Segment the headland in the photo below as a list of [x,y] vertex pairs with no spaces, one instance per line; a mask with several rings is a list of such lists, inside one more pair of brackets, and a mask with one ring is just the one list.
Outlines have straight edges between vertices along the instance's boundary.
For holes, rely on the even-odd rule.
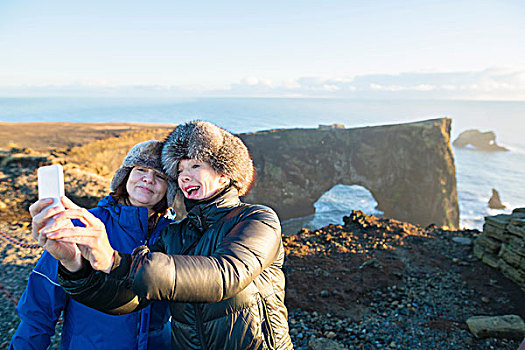
[[[484,264],[473,254],[472,241],[481,234],[475,230],[450,230],[435,225],[423,226],[386,218],[379,218],[354,211],[344,217],[344,225],[331,225],[313,230],[303,229],[296,232],[285,232],[283,238],[286,254],[285,272],[287,279],[286,303],[289,310],[290,330],[296,349],[344,349],[387,349],[516,349],[522,340],[497,338],[477,338],[470,333],[465,322],[470,316],[515,314],[525,318],[525,298],[519,287],[496,270]],[[42,250],[31,246],[29,206],[37,197],[36,170],[38,166],[56,162],[64,165],[66,178],[66,190],[79,204],[90,206],[108,192],[109,179],[127,150],[135,143],[149,139],[162,139],[175,125],[142,124],[0,123],[0,230],[12,240],[0,239],[0,349],[5,349],[19,321],[14,307],[26,285],[28,277]],[[58,336],[54,336],[50,349],[58,349]]]

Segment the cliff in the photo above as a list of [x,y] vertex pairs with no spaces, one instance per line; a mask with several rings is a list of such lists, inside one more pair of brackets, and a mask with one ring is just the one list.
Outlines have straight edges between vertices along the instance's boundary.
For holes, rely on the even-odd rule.
[[[257,182],[246,201],[267,204],[276,210],[282,219],[307,215],[314,212],[314,203],[336,184],[363,186],[371,192],[385,216],[426,226],[432,223],[441,226],[457,227],[459,219],[454,162],[450,144],[450,119],[436,119],[413,123],[349,129],[323,126],[318,129],[293,129],[264,131],[239,135],[246,143],[252,154],[257,171]],[[2,132],[9,136],[4,147],[11,147],[9,151],[0,151],[0,160],[5,178],[0,184],[12,198],[8,207],[24,211],[36,196],[36,166],[58,161],[65,166],[66,193],[79,204],[89,207],[96,205],[99,196],[108,192],[107,181],[118,167],[124,155],[133,144],[148,139],[163,139],[174,125],[82,125],[62,123],[51,126],[43,123],[27,124],[2,124]],[[49,156],[49,145],[40,141],[52,139],[54,148]],[[18,150],[12,146],[21,144],[36,150]]]
[[257,171],[257,181],[251,193],[244,199],[248,202],[263,203],[275,209],[282,219],[308,215],[314,212],[314,203],[326,192],[338,184],[363,186],[370,191],[378,203],[378,209],[384,212],[384,216],[422,225],[435,224],[441,226],[458,227],[459,214],[456,185],[454,160],[450,145],[450,119],[435,119],[415,123],[348,129],[337,128],[327,129],[293,129],[273,130],[240,135],[250,149]]
[[[518,315],[525,318],[523,291],[497,269],[493,269],[479,261],[475,253],[482,240],[477,230],[447,230],[433,226],[421,227],[398,221],[351,211],[343,219],[344,225],[330,225],[314,230],[303,229],[282,237],[286,256],[286,302],[289,313],[290,332],[296,349],[363,348],[404,348],[517,349],[521,340],[495,338],[479,339],[467,333],[466,318],[475,315]],[[108,135],[104,125],[96,131],[82,124],[70,125],[56,124],[40,129],[33,138],[23,134],[28,125],[7,125],[0,123],[0,132],[13,136],[8,140],[0,139],[0,230],[2,237],[0,247],[0,311],[0,348],[6,348],[20,320],[15,308],[41,251],[26,244],[32,242],[27,208],[36,198],[36,167],[58,161],[65,166],[66,191],[70,197],[87,202],[107,193],[108,178],[131,145],[146,139],[163,138],[174,126],[153,127],[149,130],[129,130],[126,125]],[[302,159],[305,171],[317,168],[308,164],[317,162],[326,176],[336,179],[322,182],[340,181],[337,173],[365,176],[366,163],[383,178],[370,181],[398,184],[403,190],[402,200],[417,200],[421,197],[436,198],[428,184],[434,182],[436,192],[455,194],[454,169],[448,139],[450,120],[443,119],[411,124],[358,129],[321,130],[289,130],[290,134],[298,134],[294,153],[286,142],[258,141],[267,148],[252,148],[261,180],[264,168],[257,159],[259,151],[265,157],[267,166],[280,152],[287,162],[275,167],[285,176],[297,158]],[[507,229],[509,239],[502,256],[493,257],[517,268],[501,270],[511,277],[525,265],[512,252],[519,254],[515,238],[523,235],[522,222],[513,217],[514,225],[492,220],[501,231],[483,229],[492,249],[495,242],[491,240]],[[299,178],[317,188],[319,179],[304,177],[300,169],[293,168]],[[58,350],[61,327],[60,321],[49,348]],[[262,133],[273,139],[284,138],[288,131],[271,131]],[[41,140],[49,140],[55,133],[57,137],[52,146]],[[329,141],[337,137],[338,144],[332,151]],[[257,134],[247,134],[240,137],[258,139]],[[34,149],[16,149],[14,143]],[[272,183],[275,189],[283,185],[283,181]],[[348,143],[357,150],[347,151]],[[351,163],[354,158],[361,159],[360,163]],[[482,261],[487,260],[485,247]],[[324,145],[316,148],[313,142]],[[473,254],[472,242],[476,242]]]

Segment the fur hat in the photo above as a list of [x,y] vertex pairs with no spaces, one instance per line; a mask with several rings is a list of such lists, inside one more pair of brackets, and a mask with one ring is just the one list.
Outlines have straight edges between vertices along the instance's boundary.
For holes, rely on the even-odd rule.
[[[195,159],[209,163],[214,170],[221,174],[226,176],[232,181],[232,185],[238,189],[240,197],[246,195],[253,185],[255,178],[255,170],[252,159],[247,148],[240,138],[232,134],[226,130],[214,124],[200,120],[196,120],[177,126],[168,136],[164,142],[164,146],[162,150],[162,163],[167,174],[173,178],[177,178],[178,163],[182,159]],[[169,204],[173,203],[176,194],[172,193],[168,195]]]
[[131,148],[123,160],[121,167],[116,172],[111,182],[110,187],[110,191],[116,191],[122,182],[135,166],[141,166],[151,168],[165,174],[161,161],[161,154],[163,143],[157,140],[149,140],[137,144]]

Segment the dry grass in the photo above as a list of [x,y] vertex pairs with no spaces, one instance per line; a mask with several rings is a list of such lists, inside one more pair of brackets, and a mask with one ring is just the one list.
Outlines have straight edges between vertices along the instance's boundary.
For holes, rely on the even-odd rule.
[[37,152],[45,152],[43,153],[68,151],[74,147],[78,147],[97,140],[103,140],[114,137],[119,137],[128,132],[147,130],[157,130],[163,136],[173,129],[176,125],[168,124],[124,123],[80,123],[56,122],[12,123],[0,122],[0,150],[9,150],[13,148],[23,149],[29,148]]
[[74,163],[81,168],[88,169],[93,172],[104,177],[110,177],[117,170],[126,154],[132,146],[140,142],[153,139],[162,140],[167,136],[169,130],[163,129],[146,129],[142,130],[125,132],[117,136],[101,140],[97,140],[84,145],[72,148],[66,155],[67,163]]

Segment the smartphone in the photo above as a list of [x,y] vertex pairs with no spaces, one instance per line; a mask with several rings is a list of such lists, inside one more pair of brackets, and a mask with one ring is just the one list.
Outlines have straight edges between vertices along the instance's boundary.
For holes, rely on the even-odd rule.
[[49,206],[59,206],[63,208],[60,198],[65,195],[64,184],[63,167],[58,164],[53,164],[53,165],[41,167],[38,170],[38,195],[39,199],[48,198],[53,198],[54,202]]

